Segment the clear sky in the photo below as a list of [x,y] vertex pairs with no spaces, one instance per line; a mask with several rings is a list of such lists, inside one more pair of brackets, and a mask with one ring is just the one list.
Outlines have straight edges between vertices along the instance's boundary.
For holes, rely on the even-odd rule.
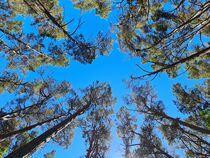
[[[130,75],[140,75],[144,72],[137,68],[136,64],[138,64],[140,60],[136,58],[133,58],[120,51],[117,44],[115,40],[113,50],[109,56],[100,56],[90,65],[84,65],[77,62],[73,60],[70,61],[70,65],[66,68],[62,68],[48,67],[48,73],[59,80],[68,80],[72,84],[73,88],[81,88],[86,86],[97,80],[104,82],[108,82],[111,86],[113,91],[113,95],[118,98],[115,107],[116,113],[123,104],[123,96],[126,96],[128,94],[128,90],[124,84],[123,80],[128,80]],[[97,31],[101,30],[105,32],[109,30],[110,23],[114,20],[116,23],[116,17],[111,13],[108,20],[102,19],[94,14],[94,11],[82,13],[79,10],[72,8],[71,1],[63,0],[61,4],[64,8],[65,12],[65,17],[67,21],[72,18],[78,19],[76,18],[82,17],[82,20],[85,22],[79,30],[89,38],[93,38]],[[166,105],[168,111],[172,116],[177,117],[176,109],[172,103],[173,97],[171,91],[172,85],[178,82],[183,83],[181,84],[192,86],[198,81],[190,80],[186,79],[186,74],[182,75],[175,79],[169,79],[166,74],[161,74],[156,77],[156,79],[151,82],[154,87],[158,93],[159,98],[163,100]],[[72,145],[67,149],[63,149],[62,147],[58,147],[56,144],[48,143],[46,147],[34,154],[33,158],[37,158],[41,155],[54,149],[57,150],[55,158],[76,158],[84,155],[84,145],[82,140],[80,131],[76,130],[74,139]],[[123,146],[117,137],[114,116],[113,118],[112,140],[109,155],[110,158],[120,158],[122,154],[122,150]]]
[[[64,80],[68,80],[72,85],[74,89],[83,88],[97,80],[103,82],[108,82],[111,86],[113,91],[113,95],[118,98],[115,107],[116,113],[123,104],[123,100],[122,98],[128,94],[128,90],[124,84],[123,80],[128,80],[130,75],[140,75],[144,73],[136,66],[140,60],[136,58],[132,58],[124,53],[120,52],[116,41],[115,41],[113,49],[109,56],[100,56],[90,65],[83,65],[78,62],[71,60],[69,66],[65,68],[51,67],[47,67],[47,73],[55,78],[60,81]],[[95,16],[94,11],[81,14],[79,10],[73,9],[70,0],[61,0],[61,6],[63,6],[65,11],[65,18],[67,22],[69,20],[74,17],[76,21],[80,16],[85,23],[82,26],[79,31],[86,35],[86,37],[90,38],[94,38],[95,32],[101,30],[105,32],[109,30],[110,22],[114,20],[116,21],[116,17],[112,14],[110,16],[108,20],[102,19],[98,16]],[[155,80],[151,81],[151,82],[155,89],[158,93],[159,98],[163,100],[166,105],[167,110],[170,115],[174,116],[178,116],[176,109],[172,103],[173,97],[172,98],[171,88],[173,84],[179,82],[185,85],[193,86],[198,81],[190,80],[186,79],[186,74],[180,76],[175,79],[169,79],[166,74],[162,74],[157,76]],[[42,149],[36,152],[32,157],[35,158],[43,157],[43,154],[52,150],[57,150],[55,158],[77,158],[84,155],[84,146],[83,141],[80,136],[81,134],[79,130],[76,130],[74,139],[72,145],[68,149],[64,149],[55,144],[53,144],[50,142]],[[118,140],[116,132],[114,123],[116,123],[113,116],[113,124],[111,148],[110,153],[109,151],[110,158],[120,158],[122,153],[122,145]],[[33,75],[32,72],[27,75]],[[68,28],[73,31],[73,28]]]

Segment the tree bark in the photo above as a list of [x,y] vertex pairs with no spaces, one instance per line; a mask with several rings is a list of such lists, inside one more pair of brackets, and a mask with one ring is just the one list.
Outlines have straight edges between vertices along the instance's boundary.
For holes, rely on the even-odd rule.
[[14,131],[4,134],[0,134],[0,142],[4,141],[5,139],[13,136],[17,134],[20,134],[24,132],[28,131],[32,129],[40,126],[46,123],[49,123],[50,122],[61,118],[65,116],[63,115],[59,115],[61,116],[57,116],[47,120],[34,124],[30,126],[25,127],[18,130]]
[[39,146],[41,146],[50,140],[50,138],[55,136],[60,132],[66,128],[75,118],[81,115],[87,110],[88,110],[91,105],[91,104],[89,101],[84,107],[78,110],[78,111],[71,115],[63,121],[56,125],[50,129],[46,131],[42,134],[36,138],[35,138],[31,141],[27,143],[11,153],[6,156],[5,158],[22,158],[26,157],[36,150]]

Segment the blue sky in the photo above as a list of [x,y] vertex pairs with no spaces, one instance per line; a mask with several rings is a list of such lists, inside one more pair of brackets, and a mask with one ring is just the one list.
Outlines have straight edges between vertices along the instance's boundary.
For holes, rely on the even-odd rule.
[[[103,82],[108,82],[111,86],[113,91],[113,95],[118,98],[115,107],[116,113],[123,104],[123,96],[126,96],[128,94],[128,90],[124,84],[123,80],[128,80],[130,75],[140,75],[144,73],[135,65],[139,63],[139,59],[130,57],[124,53],[120,52],[116,41],[115,40],[113,50],[109,56],[100,56],[90,65],[84,65],[77,62],[73,60],[70,60],[70,64],[67,68],[49,67],[44,67],[47,69],[47,73],[54,77],[56,79],[60,81],[65,80],[69,81],[72,85],[74,89],[83,88],[97,80]],[[63,6],[65,11],[64,14],[67,21],[74,17],[76,21],[80,16],[85,23],[82,26],[79,31],[86,35],[86,37],[93,39],[97,31],[101,30],[105,32],[109,30],[110,22],[116,19],[112,13],[108,20],[102,19],[98,16],[95,16],[94,11],[81,14],[79,10],[73,9],[70,1],[62,0],[61,6]],[[173,98],[171,91],[172,85],[178,82],[185,85],[192,86],[199,81],[191,80],[187,79],[185,74],[174,79],[169,79],[166,74],[162,74],[157,76],[155,80],[151,81],[151,82],[155,89],[158,94],[159,98],[163,100],[166,105],[167,110],[169,114],[173,116],[177,116],[178,114],[172,102]],[[57,150],[55,158],[76,158],[84,155],[84,145],[81,139],[79,130],[76,130],[74,139],[72,145],[68,149],[64,149],[50,142],[45,147],[38,151],[33,155],[33,158],[38,158],[43,156],[43,154],[52,150]],[[112,136],[111,149],[109,153],[109,157],[114,158],[120,158],[122,153],[122,149],[123,147],[119,141],[115,129],[115,124],[114,126]],[[27,75],[33,75],[33,71]],[[71,29],[68,30],[74,30],[73,28]]]
[[[48,67],[48,73],[60,81],[64,80],[68,80],[72,85],[74,89],[82,88],[88,85],[97,80],[103,82],[108,82],[111,86],[113,91],[113,95],[118,98],[115,107],[116,113],[123,104],[123,97],[129,93],[123,80],[128,80],[130,75],[140,75],[144,73],[135,65],[139,63],[140,59],[131,57],[120,51],[116,41],[115,40],[113,50],[109,56],[100,56],[90,65],[84,65],[71,59],[69,67],[64,68]],[[109,30],[110,22],[116,19],[112,12],[108,20],[102,19],[98,16],[95,15],[93,11],[82,13],[77,9],[73,9],[70,1],[61,2],[61,6],[64,6],[65,14],[66,19],[77,18],[82,17],[82,20],[85,22],[80,29],[80,32],[84,34],[89,38],[93,38],[97,31],[101,30],[105,32]],[[173,116],[178,116],[175,108],[172,103],[173,97],[171,92],[171,88],[173,84],[179,82],[185,85],[193,86],[198,81],[192,80],[188,80],[185,74],[175,79],[168,78],[166,74],[161,74],[156,77],[156,79],[151,82],[155,89],[158,93],[159,98],[163,100],[167,107],[167,112]],[[39,157],[48,151],[55,150],[57,151],[55,157],[58,158],[71,157],[76,158],[84,155],[84,145],[82,140],[80,131],[76,130],[74,139],[72,145],[68,149],[64,149],[54,144],[48,143],[46,147],[36,153],[33,158]],[[120,158],[123,153],[123,147],[121,143],[117,137],[115,124],[112,130],[112,138],[111,147],[109,153],[109,157],[114,158]],[[115,122],[113,118],[113,125]]]

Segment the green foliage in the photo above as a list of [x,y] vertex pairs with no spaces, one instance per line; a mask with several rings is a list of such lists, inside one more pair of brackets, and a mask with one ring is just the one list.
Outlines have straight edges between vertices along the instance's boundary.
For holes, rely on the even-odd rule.
[[208,36],[210,36],[210,32],[209,29],[210,31],[210,26],[206,26],[208,27],[204,28],[202,32],[204,36],[210,37]]
[[109,0],[99,0],[101,1],[97,0],[72,0],[72,2],[74,5],[74,7],[79,9],[83,11],[88,11],[94,9],[95,9],[96,13],[96,15],[98,15],[103,18],[108,18],[108,16],[111,11],[111,1]]
[[0,142],[0,157],[2,158],[4,155],[5,154],[8,152],[9,148],[9,144],[10,144],[9,140],[4,140],[6,141]]
[[184,88],[179,84],[174,85],[173,90],[175,95],[177,99],[175,102],[175,103],[180,111],[180,112],[185,113],[190,115],[188,121],[192,122],[193,124],[202,125],[206,128],[209,129],[209,106],[210,108],[209,103],[209,80],[206,80],[203,85],[196,86],[196,87],[192,89],[187,89],[185,86]]
[[25,84],[21,81],[16,73],[13,73],[5,71],[5,72],[2,73],[0,77],[0,94],[4,92],[4,91],[8,91],[10,93],[14,92],[18,87],[18,86],[23,85]]
[[[193,5],[195,4],[187,1],[167,1],[163,0],[159,1],[141,1],[135,0],[131,1],[122,1],[118,3],[119,19],[117,34],[120,47],[122,51],[127,52],[133,56],[138,56],[141,60],[142,64],[151,64],[151,69],[155,72],[151,74],[149,73],[141,77],[155,75],[162,72],[166,72],[170,77],[175,78],[179,73],[180,68],[184,66],[185,69],[188,73],[188,77],[194,79],[209,78],[210,74],[209,62],[209,44],[203,42],[206,37],[208,42],[209,40],[208,31],[209,25],[206,19],[208,19],[208,2],[204,1],[201,6]],[[205,53],[201,53],[203,49],[208,49]],[[195,16],[197,12],[199,15]],[[190,42],[195,40],[197,42]]]
[[86,147],[87,145],[86,153],[86,157],[105,157],[109,148],[109,145],[111,137],[111,115],[113,112],[112,106],[108,107],[109,106],[96,106],[98,107],[93,107],[88,113],[88,114],[85,119],[81,119],[80,121],[80,125],[82,128],[83,134],[83,138],[85,139]]
[[[95,142],[102,142],[93,148],[98,147],[96,151],[96,155],[104,155],[108,149],[108,143],[111,125],[109,118],[113,111],[113,105],[115,101],[112,95],[111,87],[107,84],[97,82],[80,91],[78,94],[74,91],[70,89],[70,84],[67,82],[63,82],[59,83],[50,78],[43,80],[37,80],[21,86],[16,90],[17,96],[13,98],[13,101],[9,102],[10,108],[10,112],[6,111],[7,107],[1,112],[0,119],[3,120],[1,124],[0,138],[6,140],[13,137],[14,141],[10,142],[8,146],[13,149],[10,151],[19,150],[19,146],[27,146],[35,139],[39,139],[41,138],[37,136],[41,131],[37,128],[41,126],[47,130],[51,131],[51,128],[55,128],[54,134],[41,137],[42,140],[38,142],[44,142],[48,139],[51,139],[59,145],[67,148],[71,143],[74,133],[74,129],[78,127],[77,117],[81,117],[81,126],[84,130],[84,138],[88,140],[89,136],[92,135],[92,128],[94,125],[95,135]],[[67,117],[71,118],[73,113],[76,115],[74,119],[67,123],[63,124],[62,128],[56,125],[63,122]],[[13,129],[9,128],[11,123],[12,125]],[[40,123],[39,125],[34,126],[32,125]],[[35,149],[40,145],[39,143],[38,143]],[[32,154],[30,150],[28,154]]]
[[133,142],[135,138],[135,134],[131,131],[135,131],[137,127],[137,123],[136,125],[137,120],[134,116],[133,117],[125,107],[121,107],[118,113],[117,112],[117,117],[119,121],[117,125],[117,133],[120,138],[121,138],[123,143],[125,147],[124,157],[130,157],[132,153],[129,147],[129,145]]
[[[118,117],[120,123],[118,127],[119,132],[125,134],[120,136],[125,146],[125,153],[131,155],[136,154],[146,158],[150,154],[158,154],[154,151],[158,151],[159,154],[156,156],[165,157],[174,157],[172,153],[168,152],[165,148],[161,146],[161,139],[166,141],[168,147],[173,146],[174,149],[181,150],[185,151],[185,156],[188,157],[207,156],[209,153],[209,143],[206,141],[210,132],[209,127],[209,97],[205,94],[209,93],[208,83],[208,79],[203,85],[196,86],[195,88],[189,89],[183,87],[179,84],[174,85],[173,89],[176,99],[174,102],[178,109],[181,114],[185,114],[185,119],[170,116],[166,112],[163,102],[159,100],[154,92],[152,87],[147,83],[144,85],[138,85],[138,83],[132,82],[130,83],[131,93],[130,95],[126,97],[127,105],[127,109],[124,113],[121,109],[118,115],[121,116],[130,116],[128,117]],[[139,117],[143,115],[143,125],[141,125],[142,120],[139,124]],[[155,135],[156,132],[161,132],[162,135]],[[132,119],[131,115],[137,116],[136,119]]]
[[8,21],[6,26],[7,28],[6,29],[10,30],[12,32],[21,32],[22,28],[22,22],[20,21]]
[[54,150],[52,150],[52,151],[44,155],[44,158],[54,158],[55,156],[56,151]]
[[208,110],[204,111],[201,111],[200,114],[201,117],[204,121],[206,125],[207,129],[209,129],[210,131],[210,110],[206,111]]
[[[77,35],[77,28],[72,33],[68,31],[68,26],[72,22],[65,22],[63,15],[63,8],[59,4],[59,0],[35,0],[37,1],[27,0],[7,0],[9,2],[3,1],[0,6],[3,11],[1,13],[0,23],[2,23],[0,30],[3,38],[0,41],[1,46],[0,51],[3,52],[3,56],[8,59],[7,68],[15,70],[18,69],[23,73],[30,71],[36,71],[36,69],[42,66],[48,65],[64,67],[69,65],[69,58],[72,57],[82,63],[85,64],[91,63],[96,58],[98,54],[101,55],[108,54],[111,49],[111,40],[110,36],[104,37],[99,33],[95,41],[90,42],[86,40],[82,34]],[[96,1],[97,7],[97,13],[105,18],[107,10],[110,10],[110,2],[102,1]],[[25,30],[25,26],[29,27],[29,29]],[[78,25],[79,28],[80,23]]]
[[[107,55],[111,52],[114,41],[112,34],[100,31],[93,40],[87,40],[82,33],[76,34],[81,22],[72,34],[68,29],[73,21],[67,22],[64,16],[64,8],[59,4],[59,0],[5,0],[0,2],[0,47],[1,57],[7,60],[6,65],[7,71],[3,70],[0,76],[0,94],[6,92],[13,97],[0,110],[0,158],[9,153],[16,155],[15,151],[26,151],[25,155],[29,155],[50,140],[67,149],[71,144],[74,137],[75,129],[79,127],[82,131],[82,136],[86,145],[85,157],[105,157],[109,148],[111,137],[112,120],[114,99],[112,95],[111,87],[105,83],[96,82],[84,89],[77,91],[72,90],[68,81],[58,82],[51,78],[40,76],[36,79],[29,78],[26,82],[22,73],[29,71],[35,72],[38,68],[47,65],[65,67],[69,65],[69,57],[83,64],[90,64],[100,55]],[[117,39],[121,50],[140,58],[142,64],[149,64],[153,72],[145,71],[147,76],[156,75],[163,72],[167,73],[169,77],[176,78],[182,69],[188,72],[188,78],[197,79],[206,79],[205,83],[191,88],[184,87],[178,83],[173,86],[173,93],[175,97],[174,104],[180,114],[185,117],[180,118],[168,115],[164,103],[158,98],[150,84],[141,85],[131,82],[129,86],[132,93],[125,98],[126,106],[121,107],[117,115],[117,134],[121,138],[125,150],[124,154],[126,158],[142,157],[171,158],[177,156],[167,151],[167,147],[172,147],[176,150],[182,150],[188,158],[209,157],[209,152],[210,112],[210,70],[209,37],[210,33],[209,24],[209,1],[165,0],[123,0],[115,3],[109,0],[72,0],[74,7],[83,11],[95,11],[95,14],[107,20],[112,10],[112,3],[116,5],[119,22],[115,24]],[[44,155],[45,158],[51,158],[55,156],[55,150]],[[33,149],[29,151],[24,150],[31,145],[36,144]],[[27,25],[28,29],[24,30]]]

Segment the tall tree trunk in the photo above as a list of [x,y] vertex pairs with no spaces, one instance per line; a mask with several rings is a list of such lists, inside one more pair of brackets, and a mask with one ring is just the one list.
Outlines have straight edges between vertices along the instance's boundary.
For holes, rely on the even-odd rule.
[[50,129],[46,131],[42,134],[36,138],[35,138],[31,141],[22,146],[5,157],[6,158],[19,158],[26,157],[32,153],[34,151],[36,151],[36,149],[44,144],[50,140],[52,136],[53,137],[57,135],[57,134],[63,130],[77,117],[81,115],[87,110],[88,110],[91,104],[89,101],[84,107],[80,109],[76,112],[67,118],[63,121],[56,125]]
[[34,124],[30,126],[25,127],[18,130],[14,131],[4,134],[0,134],[0,142],[4,141],[6,138],[12,137],[17,134],[20,134],[24,132],[28,131],[32,129],[40,126],[46,123],[48,123],[55,120],[59,119],[65,116],[66,115],[59,115],[61,116],[57,116],[47,120]]

